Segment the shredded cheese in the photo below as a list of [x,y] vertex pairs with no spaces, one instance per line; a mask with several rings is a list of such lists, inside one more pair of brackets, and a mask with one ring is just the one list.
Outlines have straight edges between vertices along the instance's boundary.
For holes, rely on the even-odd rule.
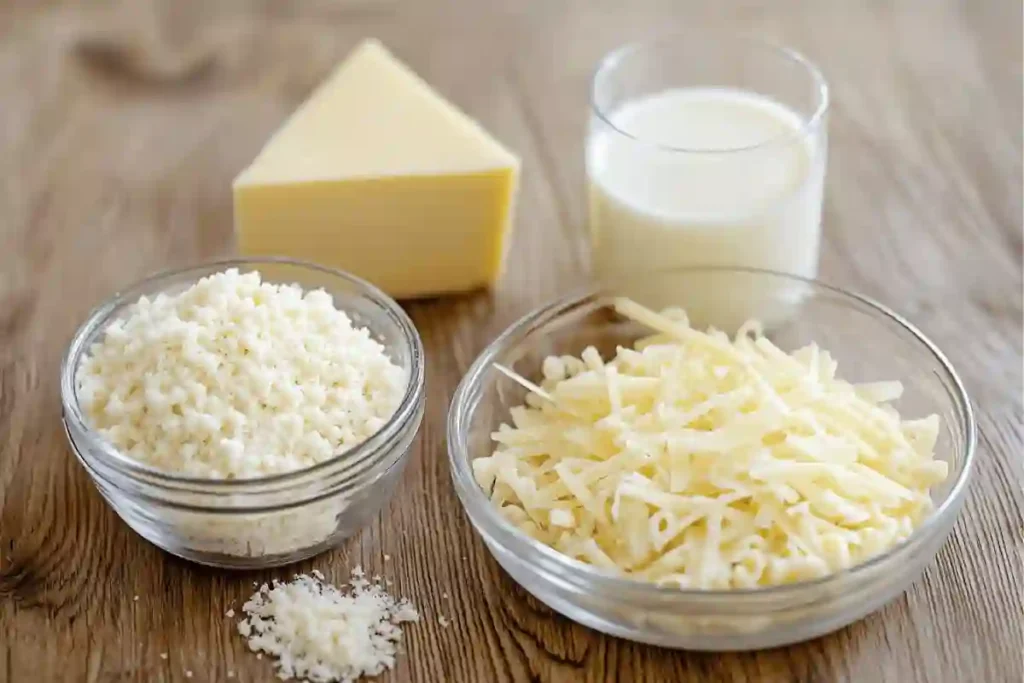
[[615,303],[617,312],[656,331],[607,361],[592,347],[578,357],[548,357],[542,364],[543,380],[492,436],[497,445],[493,454],[473,461],[474,477],[508,521],[532,537],[576,559],[621,575],[684,588],[723,589],[765,586],[816,578],[858,564],[906,539],[932,509],[929,489],[947,477],[947,464],[932,457],[940,426],[937,415],[904,421],[890,404],[902,394],[902,384],[892,381],[855,385],[838,378],[835,358],[814,343],[788,354],[774,345],[755,321],[745,324],[733,339],[719,331],[698,332],[678,308],[657,313],[623,298]]
[[238,630],[252,651],[266,653],[277,658],[276,667],[278,676],[283,679],[295,678],[316,683],[349,683],[363,676],[374,676],[393,667],[402,635],[401,623],[419,621],[417,610],[406,600],[395,600],[377,583],[368,580],[358,566],[352,573],[347,593],[325,582],[323,574],[298,575],[289,583],[275,582],[271,585],[263,584],[242,608],[247,616],[238,623]]

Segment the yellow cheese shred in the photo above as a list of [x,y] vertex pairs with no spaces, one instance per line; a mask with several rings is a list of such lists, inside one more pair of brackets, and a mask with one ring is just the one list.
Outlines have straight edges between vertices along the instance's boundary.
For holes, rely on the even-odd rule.
[[932,456],[941,426],[937,415],[904,421],[891,405],[904,389],[898,380],[855,385],[838,378],[836,359],[813,343],[787,354],[773,344],[756,321],[745,324],[732,339],[720,331],[696,331],[678,308],[655,312],[624,298],[615,301],[617,312],[654,332],[606,360],[591,346],[578,357],[552,356],[543,361],[541,381],[536,384],[503,367],[499,369],[529,391],[524,405],[511,410],[511,421],[494,432],[495,452],[473,462],[475,478],[507,520],[527,534],[569,556],[615,574],[682,588],[723,589],[768,586],[816,578],[856,565],[904,540],[933,509],[929,489],[947,477],[947,464]]

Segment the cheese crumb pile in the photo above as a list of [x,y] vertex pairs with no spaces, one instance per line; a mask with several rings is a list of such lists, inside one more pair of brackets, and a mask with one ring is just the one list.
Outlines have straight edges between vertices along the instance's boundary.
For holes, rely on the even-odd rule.
[[615,303],[618,312],[657,331],[607,362],[591,347],[580,357],[549,357],[543,362],[543,384],[510,414],[514,426],[503,425],[492,435],[498,446],[492,455],[473,461],[475,478],[507,520],[532,537],[572,557],[621,575],[684,588],[727,589],[774,585],[820,577],[855,565],[905,539],[932,509],[929,488],[947,477],[947,464],[932,458],[940,424],[936,414],[919,420],[903,420],[889,404],[903,392],[899,381],[853,385],[836,377],[837,363],[814,343],[787,355],[764,337],[756,323],[747,323],[732,341],[722,332],[693,330],[679,309],[656,313],[623,298]]
[[163,470],[212,479],[256,477],[306,468],[356,446],[381,428],[396,409],[405,387],[405,372],[388,358],[383,347],[335,307],[331,296],[322,290],[304,292],[299,286],[264,283],[258,273],[232,269],[203,278],[181,293],[140,298],[125,317],[109,325],[100,341],[92,345],[77,371],[78,395],[87,418],[114,446],[133,459]]
[[325,582],[323,574],[314,570],[312,576],[299,575],[290,583],[274,582],[272,586],[265,584],[244,604],[243,611],[249,616],[238,623],[238,629],[252,651],[270,654],[278,659],[276,665],[278,676],[283,679],[296,678],[318,683],[351,682],[365,675],[376,675],[393,667],[402,634],[400,623],[419,621],[418,611],[406,600],[395,601],[378,583],[369,582],[358,566],[352,573],[350,592],[344,592]]

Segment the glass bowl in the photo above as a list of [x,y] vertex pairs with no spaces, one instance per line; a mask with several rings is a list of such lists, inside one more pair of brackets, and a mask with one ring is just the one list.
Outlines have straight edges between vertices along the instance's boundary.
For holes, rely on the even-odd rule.
[[[765,271],[734,268],[693,268],[641,275],[547,305],[518,321],[482,352],[456,390],[448,419],[448,449],[453,480],[459,497],[473,525],[496,560],[515,581],[548,606],[575,621],[605,633],[659,646],[712,651],[760,649],[811,639],[850,624],[877,609],[904,591],[932,560],[948,536],[962,506],[974,458],[976,428],[971,406],[962,384],[947,359],[923,334],[894,312],[866,298],[811,280]],[[768,588],[732,590],[688,590],[619,577],[569,557],[527,536],[501,517],[473,477],[471,461],[494,451],[490,434],[509,417],[509,408],[523,403],[525,390],[492,367],[496,362],[536,380],[544,357],[554,354],[578,355],[591,344],[606,357],[650,331],[616,314],[612,299],[622,294],[654,309],[674,305],[687,309],[696,327],[711,324],[732,334],[747,316],[763,319],[767,336],[787,351],[815,340],[839,361],[839,376],[851,382],[900,379],[905,393],[894,405],[908,418],[937,413],[943,423],[934,454],[949,464],[949,476],[933,490],[934,511],[902,544],[862,564],[824,578]]]
[[[288,259],[230,260],[159,274],[120,292],[91,312],[72,340],[61,367],[61,391],[64,427],[73,452],[110,506],[136,532],[167,552],[202,564],[228,568],[251,569],[283,565],[316,555],[358,531],[389,499],[404,468],[424,412],[424,354],[419,335],[404,311],[380,290],[358,278],[338,271]],[[251,479],[217,480],[182,476],[155,469],[122,455],[88,424],[80,406],[75,378],[79,362],[111,322],[119,318],[140,296],[180,292],[201,278],[232,267],[246,273],[257,269],[265,282],[298,284],[305,290],[321,288],[333,296],[335,305],[384,346],[390,359],[405,370],[409,383],[395,413],[375,435],[356,447],[304,470]]]

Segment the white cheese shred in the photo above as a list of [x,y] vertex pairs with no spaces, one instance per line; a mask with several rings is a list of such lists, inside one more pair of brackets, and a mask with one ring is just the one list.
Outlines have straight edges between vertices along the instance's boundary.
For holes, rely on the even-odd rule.
[[535,383],[506,368],[499,369],[531,393],[492,436],[497,446],[492,455],[473,461],[474,476],[506,519],[525,533],[571,557],[621,575],[684,588],[723,589],[765,586],[816,578],[858,564],[904,540],[933,509],[929,489],[947,478],[947,464],[932,455],[941,428],[937,415],[903,421],[891,404],[904,390],[897,380],[854,385],[837,378],[837,361],[814,343],[788,354],[774,345],[755,320],[743,325],[733,339],[719,331],[698,332],[679,309],[656,312],[622,298],[614,303],[618,313],[655,331],[607,361],[592,347],[578,357],[549,357],[543,361],[541,382]]
[[339,589],[325,582],[322,574],[300,575],[287,583],[275,581],[272,585],[263,584],[243,606],[246,617],[239,622],[238,629],[252,651],[266,653],[278,659],[275,666],[279,678],[286,680],[294,678],[314,683],[350,683],[364,676],[378,675],[394,666],[402,635],[401,623],[419,621],[419,615],[409,601],[392,598],[379,584],[367,580],[359,567],[353,570],[348,591]]

